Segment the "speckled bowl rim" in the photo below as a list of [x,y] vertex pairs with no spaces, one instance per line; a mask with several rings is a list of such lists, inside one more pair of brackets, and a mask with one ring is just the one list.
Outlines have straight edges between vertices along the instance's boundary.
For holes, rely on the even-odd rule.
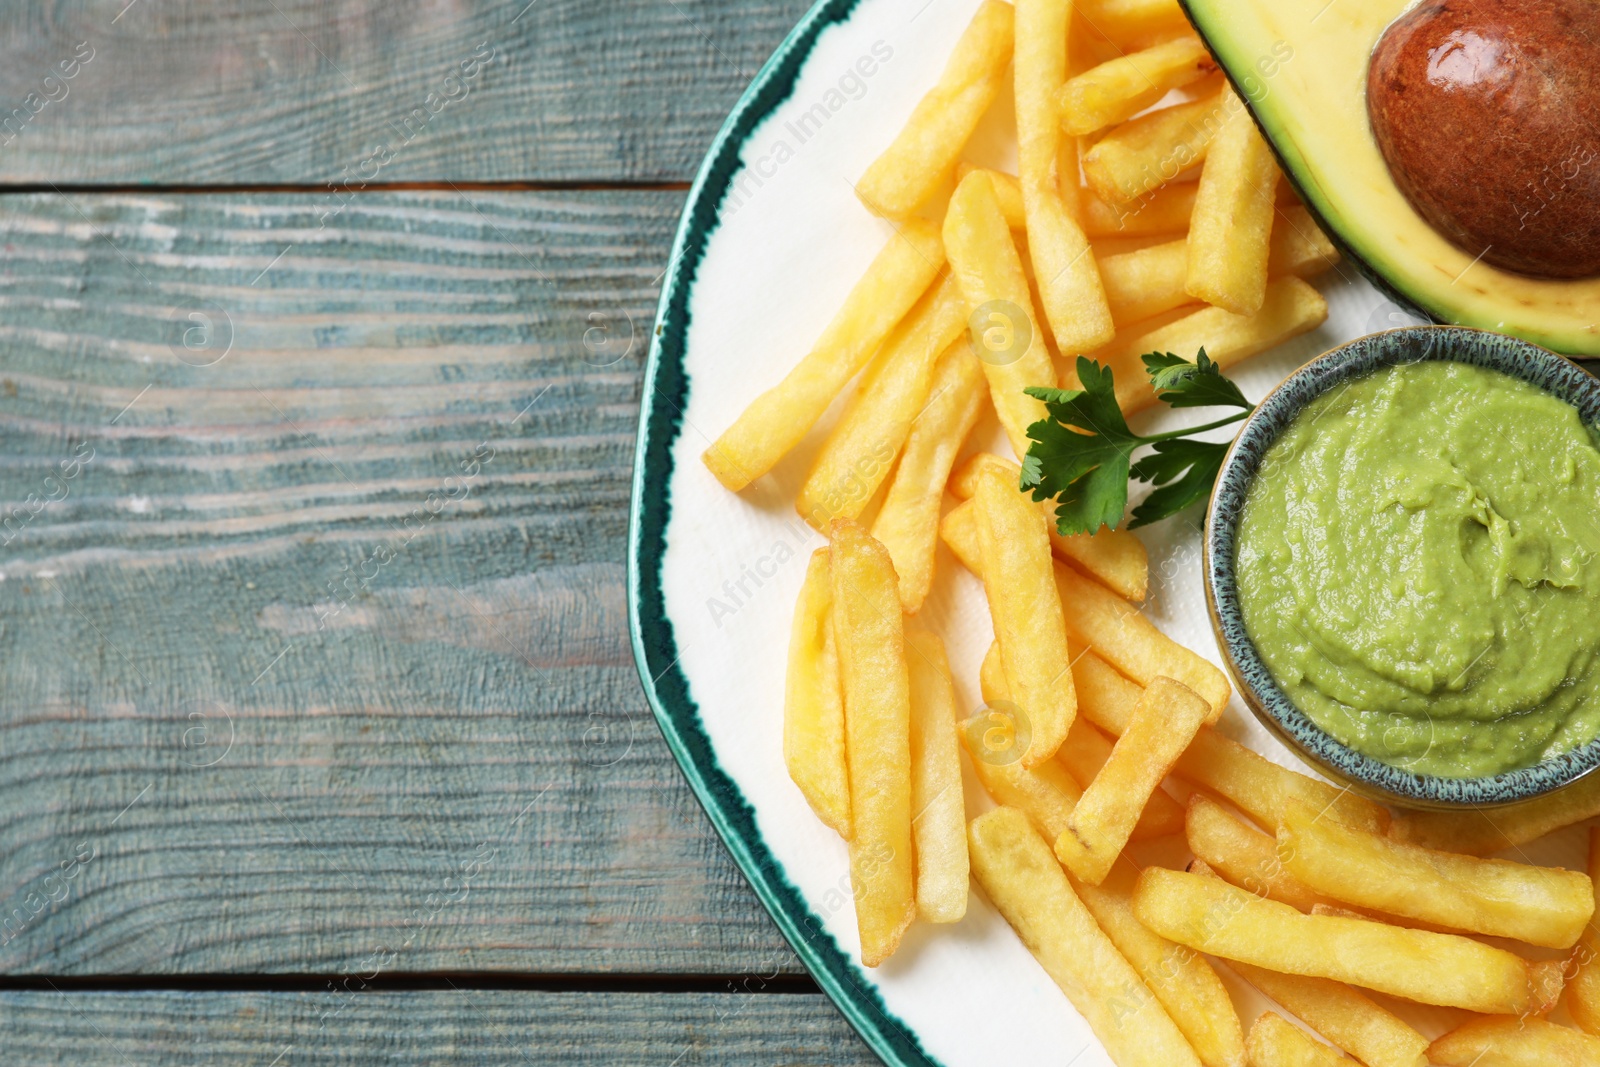
[[1371,797],[1408,806],[1445,809],[1496,806],[1531,799],[1570,784],[1600,767],[1600,740],[1525,768],[1485,777],[1449,778],[1406,771],[1349,748],[1319,727],[1282,692],[1260,657],[1243,624],[1235,581],[1235,540],[1240,513],[1265,452],[1307,404],[1333,387],[1387,366],[1432,360],[1459,362],[1498,370],[1534,385],[1576,407],[1587,426],[1600,426],[1600,381],[1567,359],[1532,343],[1488,331],[1452,326],[1416,326],[1384,331],[1348,342],[1307,363],[1264,398],[1242,427],[1225,458],[1208,508],[1203,546],[1207,606],[1225,663],[1246,704],[1270,731],[1332,777]]

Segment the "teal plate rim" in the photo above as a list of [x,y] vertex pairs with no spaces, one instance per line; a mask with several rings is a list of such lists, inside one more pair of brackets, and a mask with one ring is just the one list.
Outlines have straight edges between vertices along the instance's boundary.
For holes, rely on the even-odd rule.
[[674,466],[671,448],[682,431],[684,402],[691,386],[684,367],[690,293],[715,226],[719,207],[742,166],[738,155],[748,137],[791,95],[800,72],[823,31],[850,18],[861,0],[818,0],[757,73],[720,130],[695,179],[673,245],[644,376],[644,392],[633,474],[628,543],[628,589],[631,644],[641,681],[667,744],[726,846],[808,972],[879,1057],[892,1067],[937,1067],[905,1023],[892,1014],[877,991],[858,982],[851,961],[786,876],[756,827],[753,808],[719,764],[680,663],[674,628],[665,611],[662,583],[666,533],[671,515],[669,482]]

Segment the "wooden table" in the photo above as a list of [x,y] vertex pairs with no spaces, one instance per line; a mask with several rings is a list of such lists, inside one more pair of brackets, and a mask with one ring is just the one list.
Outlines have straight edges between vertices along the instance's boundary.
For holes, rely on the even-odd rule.
[[808,0],[537,0],[380,3],[376,0],[60,0],[8,6],[0,21],[0,544],[0,1025],[7,1063],[276,1065],[373,1063],[858,1064],[872,1059],[804,974],[703,818],[651,720],[626,639],[624,540],[642,368],[669,245],[689,180],[723,116]]

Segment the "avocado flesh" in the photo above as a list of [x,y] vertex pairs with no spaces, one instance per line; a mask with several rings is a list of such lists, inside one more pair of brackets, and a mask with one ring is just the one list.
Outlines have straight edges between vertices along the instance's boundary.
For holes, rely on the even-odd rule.
[[[1372,133],[1366,113],[1365,86],[1370,55],[1384,29],[1410,5],[1401,0],[1182,0],[1189,17],[1244,99],[1278,155],[1284,171],[1330,235],[1376,283],[1434,320],[1509,333],[1568,355],[1600,356],[1600,278],[1564,280],[1534,278],[1505,271],[1474,259],[1447,241],[1412,208],[1393,180]],[[1470,159],[1441,159],[1440,166],[1471,167]]]

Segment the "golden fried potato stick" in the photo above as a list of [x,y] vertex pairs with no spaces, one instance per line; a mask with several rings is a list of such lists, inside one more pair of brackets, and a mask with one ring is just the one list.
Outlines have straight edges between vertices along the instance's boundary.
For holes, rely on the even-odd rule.
[[[1114,749],[1114,743],[1083,717],[1079,715],[1057,754],[1057,760],[1062,763],[1077,782],[1086,789],[1108,761]],[[1162,788],[1158,787],[1151,793],[1129,840],[1159,837],[1182,832],[1185,824],[1185,809]]]
[[1185,831],[1191,852],[1224,879],[1257,895],[1280,901],[1308,913],[1315,905],[1329,902],[1290,874],[1278,854],[1275,838],[1242,822],[1202,794],[1197,793],[1189,799]]
[[1232,969],[1262,993],[1272,999],[1334,1045],[1369,1067],[1427,1067],[1428,1039],[1403,1020],[1350,986],[1326,979],[1282,974],[1234,961]]
[[1277,831],[1277,849],[1290,873],[1318,893],[1355,906],[1460,931],[1507,937],[1551,948],[1572,948],[1594,916],[1595,886],[1585,873],[1496,859],[1481,859],[1407,844],[1370,832],[1344,826],[1301,801],[1289,802]]
[[910,687],[896,577],[887,551],[850,520],[838,520],[831,526],[830,569],[834,624],[844,699],[846,750],[851,792],[850,870],[864,965],[875,968],[893,953],[916,913],[912,835],[910,728]]
[[[1280,766],[1211,728],[1202,728],[1174,768],[1176,774],[1227,799],[1262,826],[1275,828],[1289,797],[1301,797],[1345,823],[1381,832],[1390,824],[1386,809],[1349,791]],[[1083,716],[1113,736],[1122,735],[1143,690],[1090,651],[1075,657],[1073,674]]]
[[1241,1067],[1245,1063],[1244,1034],[1229,994],[1211,964],[1198,953],[1160,937],[1139,922],[1132,910],[1131,897],[1138,870],[1129,862],[1120,862],[1098,887],[1073,879],[1072,887],[1103,930],[1159,1000],[1206,1067]]
[[1137,607],[1069,567],[1057,565],[1055,576],[1065,609],[1069,637],[1077,646],[1094,652],[1130,678],[1146,686],[1163,676],[1179,682],[1199,695],[1209,706],[1207,722],[1214,724],[1231,697],[1231,687],[1223,673],[1204,658],[1167,637],[1139,612]]
[[932,923],[958,922],[966,912],[969,876],[964,800],[955,715],[955,695],[943,642],[932,632],[915,630],[906,633],[911,700],[911,748],[913,835],[916,857],[916,892],[918,915]]
[[[1057,96],[1066,80],[1068,31],[1072,0],[1017,0],[1015,24],[1015,95],[1020,183],[1026,222],[1028,248],[1044,314],[1060,352],[1069,355],[1098,348],[1112,339],[1115,330],[1089,242],[1064,198],[1057,174],[1062,138],[1062,125]],[[1078,173],[1074,164],[1069,187],[1075,194]]]
[[790,635],[784,709],[783,751],[789,775],[820,819],[847,840],[851,837],[849,786],[845,750],[843,702],[831,613],[832,599],[828,548],[821,548],[812,554],[796,607]]
[[864,373],[839,420],[822,445],[796,498],[796,510],[813,528],[824,532],[833,518],[858,518],[883,482],[909,434],[912,423],[927,402],[936,360],[953,344],[965,339],[967,312],[964,298],[952,275],[943,276],[896,329]]
[[[1137,608],[1099,584],[1058,561],[1054,565],[1054,577],[1062,605],[1069,639],[1076,647],[1090,650],[1136,681],[1147,682],[1159,676],[1174,678],[1200,694],[1210,704],[1212,721],[1219,716],[1231,693],[1230,685],[1217,667],[1167,637],[1139,613]],[[982,579],[983,565],[977,542],[976,505],[970,500],[946,514],[940,525],[941,537],[965,566]]]
[[957,169],[958,183],[971,173],[981,173],[989,178],[993,186],[997,202],[1010,230],[1025,234],[1027,225],[1021,184],[1016,176],[995,170],[975,167],[963,162]]
[[1458,1007],[1473,1011],[1523,1013],[1543,1006],[1541,987],[1529,961],[1464,936],[1404,928],[1370,920],[1304,914],[1285,904],[1258,897],[1214,877],[1147,867],[1136,886],[1132,905],[1138,918],[1158,934],[1199,951],[1285,973],[1330,978],[1427,1004]]
[[1023,393],[1028,386],[1050,386],[1057,375],[1033,305],[1026,274],[987,175],[973,171],[957,188],[945,217],[944,232],[950,262],[969,304],[973,346],[983,363],[996,412],[1017,456],[1025,455],[1028,447],[1027,427],[1047,416],[1042,402]]
[[974,875],[1002,915],[1089,1025],[1118,1067],[1199,1067],[1200,1059],[1162,1006],[1076,896],[1050,850],[1020,811],[1002,807],[974,819],[969,825],[969,841]]
[[[1600,924],[1592,921],[1585,929],[1578,949],[1574,954],[1576,970],[1566,989],[1566,1003],[1570,1014],[1579,1027],[1592,1034],[1600,1035]],[[1588,872],[1600,898],[1600,827],[1591,827],[1588,836]]]
[[1062,602],[1055,590],[1052,574],[1053,563],[1045,521],[1038,508],[996,471],[988,471],[979,479],[974,502],[977,509],[976,525],[986,593],[1011,699],[1019,706],[1029,725],[1030,743],[1021,760],[1029,769],[1054,756],[1070,728],[1076,711]]
[[702,456],[706,465],[724,486],[736,493],[767,472],[799,442],[845,386],[877,350],[892,329],[918,301],[945,264],[940,234],[928,223],[913,221],[905,223],[889,240],[810,351],[777,386],[758,396]]
[[[1150,328],[1136,322],[1093,357],[1112,368],[1118,402],[1126,415],[1152,406],[1157,401],[1140,357],[1147,352],[1175,352],[1189,359],[1202,346],[1223,370],[1320,325],[1327,317],[1327,303],[1320,293],[1300,278],[1287,276],[1268,282],[1263,306],[1253,315],[1241,316],[1217,307],[1205,307],[1175,321]],[[1063,388],[1080,388],[1074,369],[1069,369],[1064,375]]]
[[[1239,315],[1251,315],[1260,310],[1265,298],[1270,241],[1279,175],[1276,161],[1249,112],[1234,97],[1228,116],[1208,147],[1188,236],[1188,269],[1186,290],[1191,296]],[[1232,88],[1224,88],[1225,95],[1233,97]]]
[[1012,57],[1014,9],[1000,0],[985,0],[960,38],[937,83],[917,105],[907,123],[888,148],[871,164],[855,188],[860,201],[873,213],[894,218],[908,217],[947,179],[968,139],[1004,84],[1004,76]]
[[[1143,600],[1148,590],[1148,555],[1142,541],[1130,531],[1103,527],[1094,534],[1062,535],[1056,527],[1053,502],[1046,501],[1039,504],[1045,512],[1052,549],[1058,557],[1075,562],[1118,594],[1130,600]],[[950,477],[949,488],[953,494],[964,501],[974,495],[977,475],[986,467],[996,467],[1014,487],[1020,481],[1020,467],[1015,463],[988,451],[975,454]]]
[[997,804],[1022,811],[1038,832],[1051,840],[1063,830],[1081,791],[1064,766],[1053,760],[1047,761],[1030,770],[1023,767],[1015,751],[1014,727],[1003,706],[973,716],[959,724],[959,736],[971,759],[971,763],[984,789]]
[[[1066,821],[1083,790],[1109,758],[1113,747],[1098,730],[1080,717],[1075,719],[1055,759],[1037,766],[1041,784],[1028,782],[1015,773],[989,772],[990,765],[1013,758],[1005,725],[968,720],[972,730],[967,744],[987,789],[998,803],[1022,809],[1052,842],[1068,826]],[[1183,827],[1184,811],[1163,789],[1156,789],[1134,827],[1130,840],[1147,840],[1179,832]],[[1002,716],[1014,713],[998,642],[991,644],[982,661],[980,671],[980,692],[991,713]],[[1050,767],[1055,762],[1071,776],[1070,784],[1062,782]],[[983,742],[987,730],[1002,727],[997,741]],[[996,778],[996,788],[988,787],[991,777]]]
[[888,549],[898,575],[901,601],[907,614],[915,614],[923,604],[932,582],[944,485],[956,457],[981,414],[988,395],[987,381],[968,340],[961,338],[940,356],[934,367],[926,403],[911,424],[898,465],[872,527],[872,535]]
[[1122,121],[1155,104],[1171,90],[1182,87],[1217,71],[1217,65],[1197,35],[1189,34],[1109,60],[1072,78],[1062,88],[1058,96],[1062,129],[1071,136],[1085,136]]
[[1429,1061],[1441,1067],[1592,1067],[1600,1062],[1600,1038],[1541,1019],[1501,1016],[1474,1019],[1439,1038],[1428,1048]]
[[1200,696],[1172,679],[1159,677],[1149,684],[1123,735],[1117,740],[1109,760],[1092,782],[1087,785],[1068,822],[1068,829],[1055,840],[1056,855],[1078,879],[1096,886],[1104,880],[1129,839],[1133,827],[1154,792],[1207,717],[1210,708]]
[[[1181,239],[1100,259],[1101,272],[1114,318],[1120,323],[1132,323],[1196,301],[1185,289],[1189,259],[1189,244]],[[1273,224],[1267,274],[1269,280],[1289,274],[1304,278],[1311,277],[1338,262],[1338,252],[1302,207],[1280,208]]]
[[1138,237],[1173,234],[1181,235],[1188,230],[1198,187],[1197,182],[1180,182],[1165,185],[1134,200],[1112,203],[1086,191],[1080,199],[1082,223],[1087,235],[1094,239],[1116,237]]
[[1480,855],[1522,845],[1555,831],[1600,814],[1600,775],[1591,774],[1567,787],[1531,800],[1489,810],[1407,812],[1396,818],[1391,832],[1395,839],[1442,850]]
[[1237,108],[1237,98],[1217,95],[1161,109],[1133,119],[1106,134],[1083,157],[1084,178],[1099,199],[1115,204],[1139,200],[1181,177],[1188,168],[1203,161],[1213,139],[1231,113],[1229,99]]
[[1328,1046],[1317,1042],[1277,1014],[1269,1012],[1259,1017],[1249,1033],[1247,1044],[1251,1067],[1359,1067],[1356,1061]]
[[1076,7],[1082,18],[1097,31],[1123,47],[1141,47],[1166,38],[1190,31],[1191,27],[1177,0],[1082,0]]

